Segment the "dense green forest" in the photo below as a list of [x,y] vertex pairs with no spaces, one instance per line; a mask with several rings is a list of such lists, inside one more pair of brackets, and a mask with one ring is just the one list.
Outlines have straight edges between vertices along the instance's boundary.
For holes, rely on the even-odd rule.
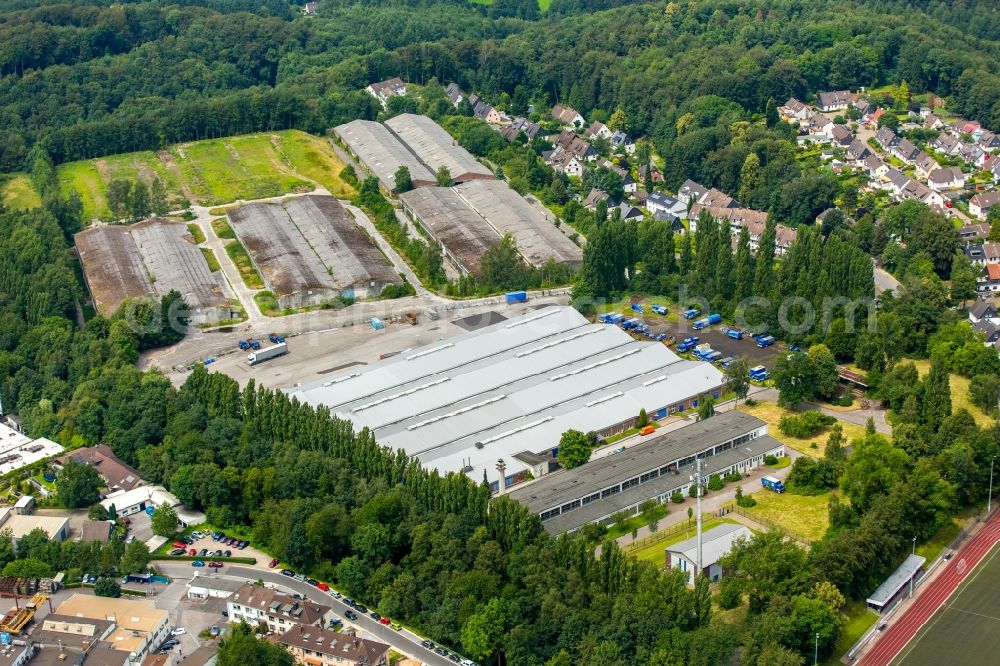
[[[717,93],[749,112],[762,113],[767,100],[807,95],[823,89],[907,82],[912,90],[928,90],[948,99],[953,110],[1000,129],[1000,51],[995,40],[1000,22],[997,5],[987,0],[963,2],[845,2],[841,0],[637,3],[556,0],[546,15],[537,16],[518,1],[497,2],[492,8],[461,2],[321,1],[318,17],[301,18],[299,8],[280,2],[219,2],[49,3],[31,7],[7,3],[0,22],[0,171],[23,168],[30,148],[40,140],[56,162],[157,147],[186,140],[292,127],[318,133],[345,120],[376,115],[374,100],[360,91],[366,84],[395,74],[416,83],[454,80],[493,99],[506,91],[517,111],[532,101],[567,103],[581,111],[625,109],[634,135],[649,135],[665,155],[677,132],[677,121],[697,97]],[[712,144],[716,139],[706,133],[688,142]]]
[[[479,661],[538,666],[800,664],[820,632],[820,655],[830,655],[840,635],[843,599],[863,599],[910,548],[910,537],[928,538],[957,510],[982,501],[1000,430],[978,427],[967,411],[952,413],[948,372],[968,376],[985,410],[995,394],[1000,368],[953,307],[968,297],[955,287],[957,238],[948,221],[919,205],[905,204],[849,225],[842,215],[805,229],[781,261],[771,259],[776,220],[805,225],[834,198],[846,202],[851,192],[796,162],[787,127],[764,120],[767,102],[833,88],[900,82],[944,96],[953,110],[1000,130],[1000,19],[994,2],[778,0],[630,3],[619,0],[555,0],[546,14],[528,0],[497,0],[490,8],[461,2],[322,0],[316,18],[278,0],[203,0],[187,2],[8,2],[0,14],[0,170],[29,169],[44,205],[30,212],[0,211],[0,374],[4,407],[21,415],[29,432],[70,446],[103,443],[223,528],[244,528],[267,551]],[[498,100],[506,92],[512,112],[560,100],[595,118],[622,108],[634,136],[646,135],[664,163],[668,186],[696,177],[775,213],[755,257],[744,234],[733,248],[727,228],[702,217],[695,233],[673,238],[669,224],[652,221],[623,224],[605,210],[583,211],[537,156],[543,146],[504,145],[495,133],[453,115],[444,123],[471,151],[496,163],[519,191],[535,191],[589,239],[575,295],[581,298],[617,297],[631,290],[670,294],[682,284],[729,318],[748,294],[771,299],[748,316],[820,357],[856,362],[897,415],[895,434],[827,444],[825,457],[794,469],[799,487],[842,489],[843,500],[831,502],[829,534],[807,551],[775,532],[752,540],[729,556],[735,572],[715,599],[723,609],[748,604],[745,621],[715,611],[706,586],[686,589],[682,576],[627,557],[609,542],[598,559],[584,539],[548,537],[535,517],[460,474],[442,478],[330,415],[250,384],[246,389],[199,366],[179,390],[160,374],[134,368],[138,352],[176,339],[167,327],[137,336],[122,319],[90,316],[71,238],[82,222],[79,200],[60,196],[53,163],[207,137],[290,127],[321,133],[335,123],[378,116],[378,104],[361,88],[393,74],[419,84],[453,81]],[[872,255],[882,255],[903,285],[894,297],[882,295],[874,328],[839,304],[828,327],[818,320],[788,335],[777,328],[778,302],[794,297],[819,309],[828,297],[872,298]],[[28,543],[30,556],[55,567],[87,567],[119,556]],[[500,243],[481,282],[455,283],[459,294],[505,285],[514,252]],[[406,251],[426,279],[440,279],[440,258],[413,242]],[[146,322],[161,322],[176,294],[138,305]],[[387,213],[372,181],[360,192],[366,207]],[[932,358],[930,372],[922,380],[906,358]],[[744,178],[743,166],[757,158],[755,178]],[[550,279],[542,270],[521,279]]]

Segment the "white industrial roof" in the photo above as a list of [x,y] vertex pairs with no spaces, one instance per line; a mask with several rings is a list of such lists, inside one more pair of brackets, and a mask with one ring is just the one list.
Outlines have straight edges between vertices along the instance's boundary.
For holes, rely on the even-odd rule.
[[61,445],[46,438],[32,439],[13,429],[0,423],[0,475],[4,475],[38,461],[61,454],[65,450]]
[[722,385],[722,374],[709,364],[682,360],[661,343],[638,342],[617,327],[590,323],[571,307],[551,307],[492,326],[420,347],[363,368],[356,367],[289,392],[301,401],[328,407],[340,417],[351,420],[357,428],[369,427],[381,443],[400,449],[442,472],[465,470],[479,480],[485,468],[492,479],[497,458],[505,458],[510,475],[526,467],[512,456],[525,451],[542,452],[556,447],[561,434],[568,429],[601,430],[632,418],[643,408],[650,410],[666,407]]
[[492,178],[493,174],[490,169],[481,163],[442,128],[430,118],[425,116],[405,113],[396,116],[385,121],[385,125],[427,165],[429,169],[436,172],[442,166],[447,167],[452,178],[459,182],[470,177]]

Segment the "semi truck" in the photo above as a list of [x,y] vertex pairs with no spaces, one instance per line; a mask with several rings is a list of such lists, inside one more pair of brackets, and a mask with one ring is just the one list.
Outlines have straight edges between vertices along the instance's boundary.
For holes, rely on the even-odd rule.
[[701,330],[707,327],[709,322],[708,318],[702,318],[702,319],[695,321],[691,327],[695,330]]
[[598,318],[599,322],[609,324],[617,324],[621,323],[624,319],[624,315],[617,313],[605,313]]
[[773,476],[762,477],[761,482],[763,487],[779,494],[784,492],[786,488],[782,481]]
[[248,364],[252,366],[262,362],[288,353],[287,343],[281,343],[250,353],[247,358]]
[[506,304],[525,303],[528,299],[526,291],[517,291],[513,292],[509,292],[505,294],[505,300]]
[[640,325],[641,321],[637,318],[633,318],[622,322],[620,327],[625,330],[629,330],[635,328]]

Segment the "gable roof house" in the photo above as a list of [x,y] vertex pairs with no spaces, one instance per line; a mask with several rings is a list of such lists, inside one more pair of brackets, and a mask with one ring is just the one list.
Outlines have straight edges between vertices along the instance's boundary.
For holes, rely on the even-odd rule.
[[977,290],[983,292],[1000,293],[1000,263],[995,264],[987,264],[985,275],[977,280]]
[[995,205],[1000,204],[1000,192],[993,191],[989,192],[978,193],[969,199],[969,213],[982,220],[986,220],[990,209]]
[[913,163],[917,156],[921,151],[907,139],[903,138],[898,141],[895,146],[891,149],[891,153],[906,163]]
[[961,139],[955,137],[950,134],[942,132],[934,139],[929,142],[930,147],[943,154],[952,155],[959,153],[964,147]]
[[625,133],[621,131],[615,131],[610,138],[610,143],[613,151],[619,154],[623,153],[627,155],[635,154],[636,146],[635,142]]
[[386,108],[389,98],[393,96],[406,96],[406,84],[398,77],[394,77],[377,83],[373,83],[366,87],[366,90],[378,100],[384,109]]
[[821,92],[818,94],[817,107],[824,112],[828,112],[845,109],[852,100],[850,91],[846,90],[838,90],[840,91]]
[[307,599],[298,599],[263,586],[246,583],[229,597],[227,601],[229,617],[231,622],[245,621],[252,626],[265,623],[272,632],[283,633],[297,625],[321,627],[333,617],[332,608]]
[[[729,224],[732,237],[737,237],[744,226],[749,230],[749,245],[752,252],[756,253],[759,248],[760,240],[764,233],[767,220],[767,212],[744,208],[708,206],[697,204],[692,207],[689,217],[689,226],[692,233],[696,232],[698,215],[705,209],[712,217],[721,222],[726,220]],[[784,256],[795,240],[797,236],[796,230],[779,223],[776,227],[775,256]]]
[[618,208],[621,214],[621,219],[626,221],[629,220],[633,220],[642,219],[643,215],[642,210],[626,202],[623,202],[619,204]]
[[958,154],[959,157],[965,161],[975,165],[979,167],[989,155],[986,151],[981,148],[978,144],[970,144],[962,149]]
[[584,117],[572,108],[556,104],[551,111],[551,117],[566,126],[572,126],[578,129],[583,127],[585,123]]
[[881,180],[885,175],[889,168],[887,164],[877,155],[873,153],[864,158],[864,167],[868,170],[870,179],[875,180]]
[[610,139],[614,133],[605,125],[598,121],[594,121],[587,129],[584,133],[584,137],[588,139],[601,138]]
[[683,201],[688,202],[699,203],[701,198],[708,192],[708,189],[692,180],[688,179],[681,186],[678,190],[678,198]]
[[888,127],[884,127],[879,129],[876,133],[875,139],[882,149],[887,151],[894,147],[899,141],[899,137],[895,134],[893,130]]
[[988,238],[990,230],[990,225],[985,223],[976,223],[974,224],[967,224],[958,229],[960,237],[965,243],[976,242],[981,242]]
[[944,122],[936,114],[930,113],[924,117],[923,124],[924,129],[939,129],[944,127]]
[[871,155],[872,153],[868,146],[859,139],[855,138],[846,149],[847,155],[857,162],[861,162]]
[[70,460],[94,467],[104,481],[109,491],[130,491],[146,483],[137,470],[125,463],[116,456],[109,446],[100,444],[95,446],[76,449],[55,460],[56,466],[64,466]]
[[586,140],[576,135],[570,130],[563,130],[553,142],[554,146],[559,147],[566,151],[571,153],[580,160],[593,161],[597,159],[597,152]]
[[588,195],[582,202],[583,207],[592,211],[596,209],[598,202],[603,201],[607,203],[609,208],[617,204],[611,200],[608,194],[597,188],[592,188]]
[[884,175],[885,183],[884,189],[886,189],[896,196],[899,196],[906,185],[909,182],[910,178],[900,171],[894,168],[889,168]]
[[938,163],[930,155],[923,151],[920,151],[917,155],[914,161],[917,177],[926,178],[933,171],[939,168]]
[[832,131],[835,126],[833,122],[825,116],[818,114],[808,119],[801,127],[807,133],[807,137],[800,137],[800,139],[804,138],[822,142],[830,141]]
[[585,162],[577,157],[572,153],[565,150],[561,147],[551,151],[542,152],[543,160],[556,171],[563,173],[569,176],[582,177],[584,169]]
[[[654,183],[659,182],[663,182],[664,178],[661,172],[655,164],[651,166],[651,179]],[[646,176],[647,166],[641,164],[638,168],[638,173],[641,180],[645,180]]]
[[783,106],[778,109],[780,116],[789,122],[796,121],[802,121],[807,119],[814,114],[811,109],[804,103],[794,98],[790,98]]
[[698,538],[693,537],[665,548],[666,568],[674,568],[686,573],[688,584],[693,584],[695,575],[701,575],[714,582],[719,580],[725,573],[719,562],[724,556],[728,555],[737,539],[750,539],[753,535],[750,529],[742,525],[726,523],[705,531],[702,535],[702,570],[698,573]]
[[446,89],[446,93],[452,105],[457,108],[461,102],[465,97],[463,92],[456,82],[450,82]]
[[713,187],[706,192],[699,198],[698,203],[705,205],[703,206],[724,207],[729,208],[739,206],[734,198],[723,192]]
[[845,147],[849,145],[854,141],[854,137],[850,131],[845,126],[834,124],[834,125],[830,133],[833,143]]
[[964,187],[965,181],[965,174],[957,167],[941,167],[930,172],[927,177],[929,187],[935,190],[939,191]]
[[348,633],[319,628],[296,625],[283,634],[267,638],[272,642],[282,646],[292,655],[296,663],[308,666],[388,666],[390,645],[372,640],[359,638]]
[[498,125],[502,123],[504,119],[503,114],[485,100],[474,94],[469,96],[469,102],[473,109],[473,115],[478,118],[492,125]]
[[996,320],[996,323],[1000,323],[1000,318],[996,307],[992,301],[984,298],[980,298],[969,308],[968,315],[969,321],[974,324],[984,320]]
[[526,138],[530,143],[543,130],[539,124],[522,117],[517,117],[510,123],[501,128],[501,135],[509,142],[514,142],[522,131]]
[[995,133],[984,129],[979,138],[978,145],[985,150],[990,151],[1000,149],[1000,134]]

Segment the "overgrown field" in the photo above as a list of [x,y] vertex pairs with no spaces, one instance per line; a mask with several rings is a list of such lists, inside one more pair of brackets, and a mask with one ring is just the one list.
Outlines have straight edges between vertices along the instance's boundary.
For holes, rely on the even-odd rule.
[[40,197],[26,174],[14,174],[7,180],[0,183],[0,200],[5,208],[12,210],[25,210],[37,207],[41,205]]
[[[58,166],[58,175],[64,191],[75,190],[81,195],[86,219],[109,217],[106,195],[108,184],[114,179],[141,180],[149,184],[157,177],[164,186],[171,209],[183,208],[187,203],[214,206],[238,200],[258,199],[293,192],[310,191],[318,184],[341,198],[354,196],[354,189],[338,177],[344,166],[325,140],[297,130],[255,134],[179,144],[157,152],[144,151],[70,163]],[[19,182],[15,177],[4,188],[5,201],[12,183]]]

